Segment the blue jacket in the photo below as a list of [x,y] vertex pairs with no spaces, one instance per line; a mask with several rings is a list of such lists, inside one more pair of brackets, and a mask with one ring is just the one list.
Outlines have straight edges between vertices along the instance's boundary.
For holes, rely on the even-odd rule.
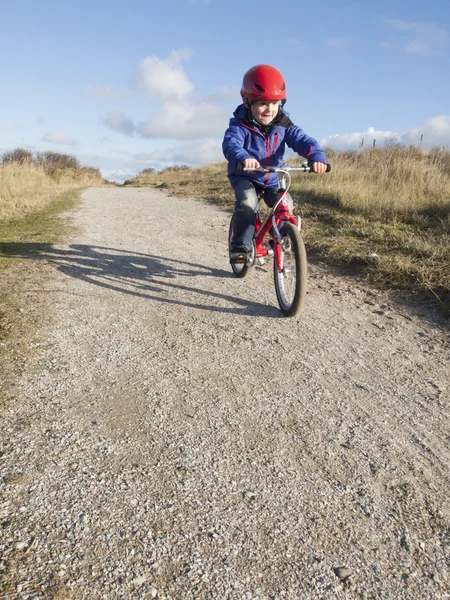
[[258,126],[251,117],[250,112],[242,103],[234,112],[234,118],[230,119],[229,126],[225,133],[222,146],[224,155],[228,162],[228,177],[232,186],[243,178],[248,179],[260,187],[277,186],[277,175],[273,173],[243,172],[237,170],[237,164],[249,158],[256,158],[263,167],[268,166],[278,167],[282,164],[286,145],[305,158],[310,162],[327,162],[326,156],[315,139],[310,137],[299,127],[293,124],[288,115],[280,106],[279,113],[269,126]]

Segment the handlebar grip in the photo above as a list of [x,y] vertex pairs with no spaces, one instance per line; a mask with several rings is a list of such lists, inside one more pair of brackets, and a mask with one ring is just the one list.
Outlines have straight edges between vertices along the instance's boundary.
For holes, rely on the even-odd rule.
[[[331,164],[329,163],[328,162],[326,168],[325,173],[329,173],[331,170]],[[313,173],[312,167],[311,163],[306,169],[310,171],[309,172]]]

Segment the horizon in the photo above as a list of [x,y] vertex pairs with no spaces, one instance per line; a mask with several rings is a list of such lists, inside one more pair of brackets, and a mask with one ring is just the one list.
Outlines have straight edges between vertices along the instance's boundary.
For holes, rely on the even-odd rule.
[[[98,2],[94,5],[81,0],[76,8],[45,0],[37,7],[28,0],[22,4],[4,7],[0,31],[0,45],[3,55],[14,59],[0,64],[0,154],[21,146],[34,152],[54,151],[74,155],[83,165],[99,168],[105,178],[121,182],[146,168],[161,169],[182,164],[195,167],[225,160],[221,148],[223,135],[234,110],[241,103],[239,91],[244,72],[256,63],[272,63],[286,78],[288,94],[287,110],[293,121],[323,145],[338,149],[357,149],[364,137],[364,147],[394,139],[405,145],[450,147],[450,84],[445,74],[450,63],[450,3],[439,0],[429,3],[426,15],[439,14],[439,22],[424,16],[423,3],[400,0],[394,6],[385,0],[374,6],[366,0],[348,1],[341,5],[325,0],[320,9],[307,11],[290,0],[273,16],[271,2],[247,2],[245,16],[236,0],[230,0],[225,6],[217,0],[170,0],[162,5],[141,0]],[[284,34],[278,23],[293,25]]]

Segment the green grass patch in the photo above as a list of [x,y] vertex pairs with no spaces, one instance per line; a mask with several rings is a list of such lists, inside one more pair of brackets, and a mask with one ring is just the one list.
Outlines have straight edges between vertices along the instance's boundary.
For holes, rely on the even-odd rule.
[[0,390],[0,408],[6,406],[14,395],[13,386],[24,356],[29,352],[31,340],[43,318],[39,311],[39,306],[30,306],[30,302],[25,295],[25,290],[36,281],[36,273],[43,268],[42,264],[32,258],[44,247],[58,242],[74,230],[69,220],[62,218],[62,213],[73,209],[79,201],[80,194],[79,190],[64,190],[50,203],[43,209],[34,213],[26,218],[0,222],[0,380],[2,384]]
[[68,211],[75,207],[80,197],[80,190],[64,190],[53,201],[42,209],[24,218],[5,221],[0,221],[0,268],[4,268],[10,265],[10,260],[8,256],[26,248],[32,253],[33,244],[54,243],[65,234],[69,232],[71,227],[61,219],[61,213]]

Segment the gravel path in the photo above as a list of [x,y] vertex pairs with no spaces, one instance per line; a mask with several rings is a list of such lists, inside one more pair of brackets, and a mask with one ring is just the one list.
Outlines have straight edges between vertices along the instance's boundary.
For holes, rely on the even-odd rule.
[[0,508],[3,581],[2,598],[112,599],[121,598],[270,600],[331,599],[449,599],[450,514],[449,491],[448,348],[444,326],[432,313],[423,315],[318,266],[312,269],[304,313],[295,319],[283,318],[277,308],[271,268],[254,268],[245,280],[234,279],[227,261],[226,244],[229,215],[196,200],[176,198],[154,189],[87,189],[81,207],[71,215],[80,232],[67,245],[45,250],[36,259],[46,263],[47,278],[35,281],[29,302],[41,291],[52,323],[41,330],[21,381],[17,400],[2,410],[2,500]]

